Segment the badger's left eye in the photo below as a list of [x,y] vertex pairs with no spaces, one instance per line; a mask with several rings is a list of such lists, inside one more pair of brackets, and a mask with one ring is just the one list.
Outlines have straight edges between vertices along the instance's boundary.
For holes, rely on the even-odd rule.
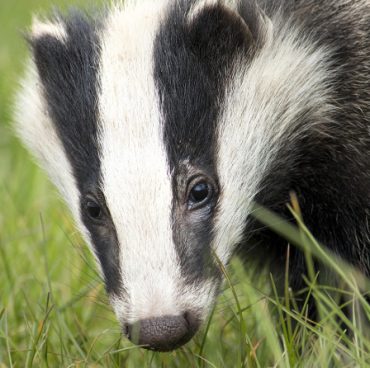
[[211,199],[213,190],[212,189],[211,185],[209,184],[205,181],[200,181],[193,185],[190,190],[188,196],[188,203],[191,209],[192,208],[196,208],[205,204]]

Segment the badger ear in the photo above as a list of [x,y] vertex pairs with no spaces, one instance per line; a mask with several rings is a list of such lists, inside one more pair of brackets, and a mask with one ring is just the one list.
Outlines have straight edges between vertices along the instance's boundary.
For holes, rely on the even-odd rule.
[[67,38],[67,33],[64,22],[56,16],[53,20],[49,20],[43,21],[38,18],[39,17],[34,17],[32,23],[30,32],[27,37],[31,45],[35,44],[44,38],[51,38],[62,43],[66,42]]
[[271,20],[262,9],[255,1],[240,1],[238,8],[238,13],[250,30],[256,45],[261,46],[265,44],[272,35],[272,24]]
[[41,79],[43,79],[48,73],[50,71],[54,69],[58,69],[58,64],[60,64],[62,56],[65,52],[66,45],[68,41],[68,34],[65,23],[64,21],[56,16],[51,20],[44,21],[34,17],[30,32],[26,37],[31,49],[33,60],[37,68]]
[[220,57],[222,59],[226,54],[228,58],[232,54],[239,52],[252,52],[260,48],[265,41],[270,30],[270,26],[271,22],[261,9],[252,1],[242,1],[236,9],[231,9],[221,2],[217,0],[215,1],[207,1],[191,11],[188,20],[190,38],[192,46],[196,53],[210,60]]

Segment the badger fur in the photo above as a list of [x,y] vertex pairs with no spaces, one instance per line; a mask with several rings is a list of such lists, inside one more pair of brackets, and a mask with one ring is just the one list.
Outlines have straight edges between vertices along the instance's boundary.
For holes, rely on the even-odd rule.
[[[297,194],[305,222],[316,238],[336,253],[344,257],[366,274],[370,275],[370,84],[370,5],[368,0],[166,0],[156,1],[125,1],[123,5],[112,6],[99,16],[91,17],[76,11],[46,21],[34,20],[29,37],[33,57],[17,101],[16,125],[19,135],[47,171],[67,202],[81,231],[96,257],[114,310],[125,331],[132,337],[133,326],[137,326],[137,342],[155,350],[171,350],[188,342],[205,318],[217,295],[222,278],[216,259],[226,265],[238,249],[247,261],[261,260],[279,269],[285,262],[286,242],[254,221],[251,214],[254,201],[290,219],[286,206],[292,191]],[[303,286],[304,256],[295,250],[290,258],[291,286],[297,290]]]

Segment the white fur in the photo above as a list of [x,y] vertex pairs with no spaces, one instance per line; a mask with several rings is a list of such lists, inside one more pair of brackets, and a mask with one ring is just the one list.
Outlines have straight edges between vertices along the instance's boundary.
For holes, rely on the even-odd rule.
[[67,158],[62,144],[54,128],[54,126],[48,113],[39,78],[35,69],[35,65],[33,63],[28,66],[26,76],[22,84],[22,89],[17,97],[17,102],[15,114],[16,128],[18,134],[31,151],[35,154],[43,167],[49,174],[52,180],[70,207],[73,214],[78,221],[79,219],[79,195],[70,164]]
[[[244,61],[237,61],[232,72],[232,82],[228,88],[222,116],[219,123],[218,150],[218,170],[222,193],[220,200],[220,209],[216,222],[215,238],[213,246],[220,260],[226,264],[234,250],[231,245],[240,242],[247,215],[251,213],[252,200],[256,194],[263,176],[277,152],[283,139],[292,139],[289,133],[295,125],[296,119],[304,109],[311,108],[313,114],[317,113],[320,124],[324,123],[323,116],[330,117],[330,111],[334,108],[328,103],[330,92],[329,81],[332,76],[326,62],[328,55],[327,51],[314,45],[312,40],[302,38],[299,34],[299,30],[288,24],[282,26],[278,18],[272,20],[274,34],[267,36],[267,43],[250,65],[245,65]],[[313,129],[306,126],[301,129],[299,134],[304,134],[304,129]]]
[[51,36],[57,39],[62,42],[67,42],[68,36],[64,24],[57,21],[52,22],[48,21],[41,21],[36,16],[33,20],[31,29],[31,33],[32,37],[37,38],[42,37],[46,35]]
[[171,226],[172,196],[171,178],[163,140],[163,118],[161,114],[154,79],[153,48],[154,40],[163,10],[161,4],[154,3],[137,8],[115,9],[108,19],[102,38],[100,111],[102,128],[100,135],[102,152],[101,165],[103,181],[103,189],[118,235],[121,253],[120,263],[123,275],[123,283],[129,299],[113,297],[112,303],[119,318],[127,322],[168,315],[178,315],[193,307],[194,300],[203,297],[208,298],[209,294],[205,289],[195,293],[193,289],[187,294],[182,283],[180,272],[180,264],[173,239]]

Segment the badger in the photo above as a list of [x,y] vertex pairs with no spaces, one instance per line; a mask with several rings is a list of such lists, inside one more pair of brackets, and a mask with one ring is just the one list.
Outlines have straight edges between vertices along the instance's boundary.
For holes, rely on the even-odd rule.
[[[291,192],[296,193],[304,221],[315,237],[337,255],[342,256],[366,275],[370,275],[370,4],[368,0],[186,0],[126,1],[93,15],[76,10],[48,19],[35,19],[28,35],[32,55],[17,98],[15,120],[18,134],[48,173],[68,205],[80,230],[97,259],[112,306],[125,334],[137,343],[151,350],[168,351],[178,348],[190,340],[206,318],[220,290],[223,278],[220,265],[227,265],[237,252],[248,265],[259,262],[281,273],[286,260],[287,242],[252,218],[254,202],[273,211],[289,221],[293,220],[287,206]],[[293,248],[290,255],[290,284],[295,291],[304,286],[305,257]]]

